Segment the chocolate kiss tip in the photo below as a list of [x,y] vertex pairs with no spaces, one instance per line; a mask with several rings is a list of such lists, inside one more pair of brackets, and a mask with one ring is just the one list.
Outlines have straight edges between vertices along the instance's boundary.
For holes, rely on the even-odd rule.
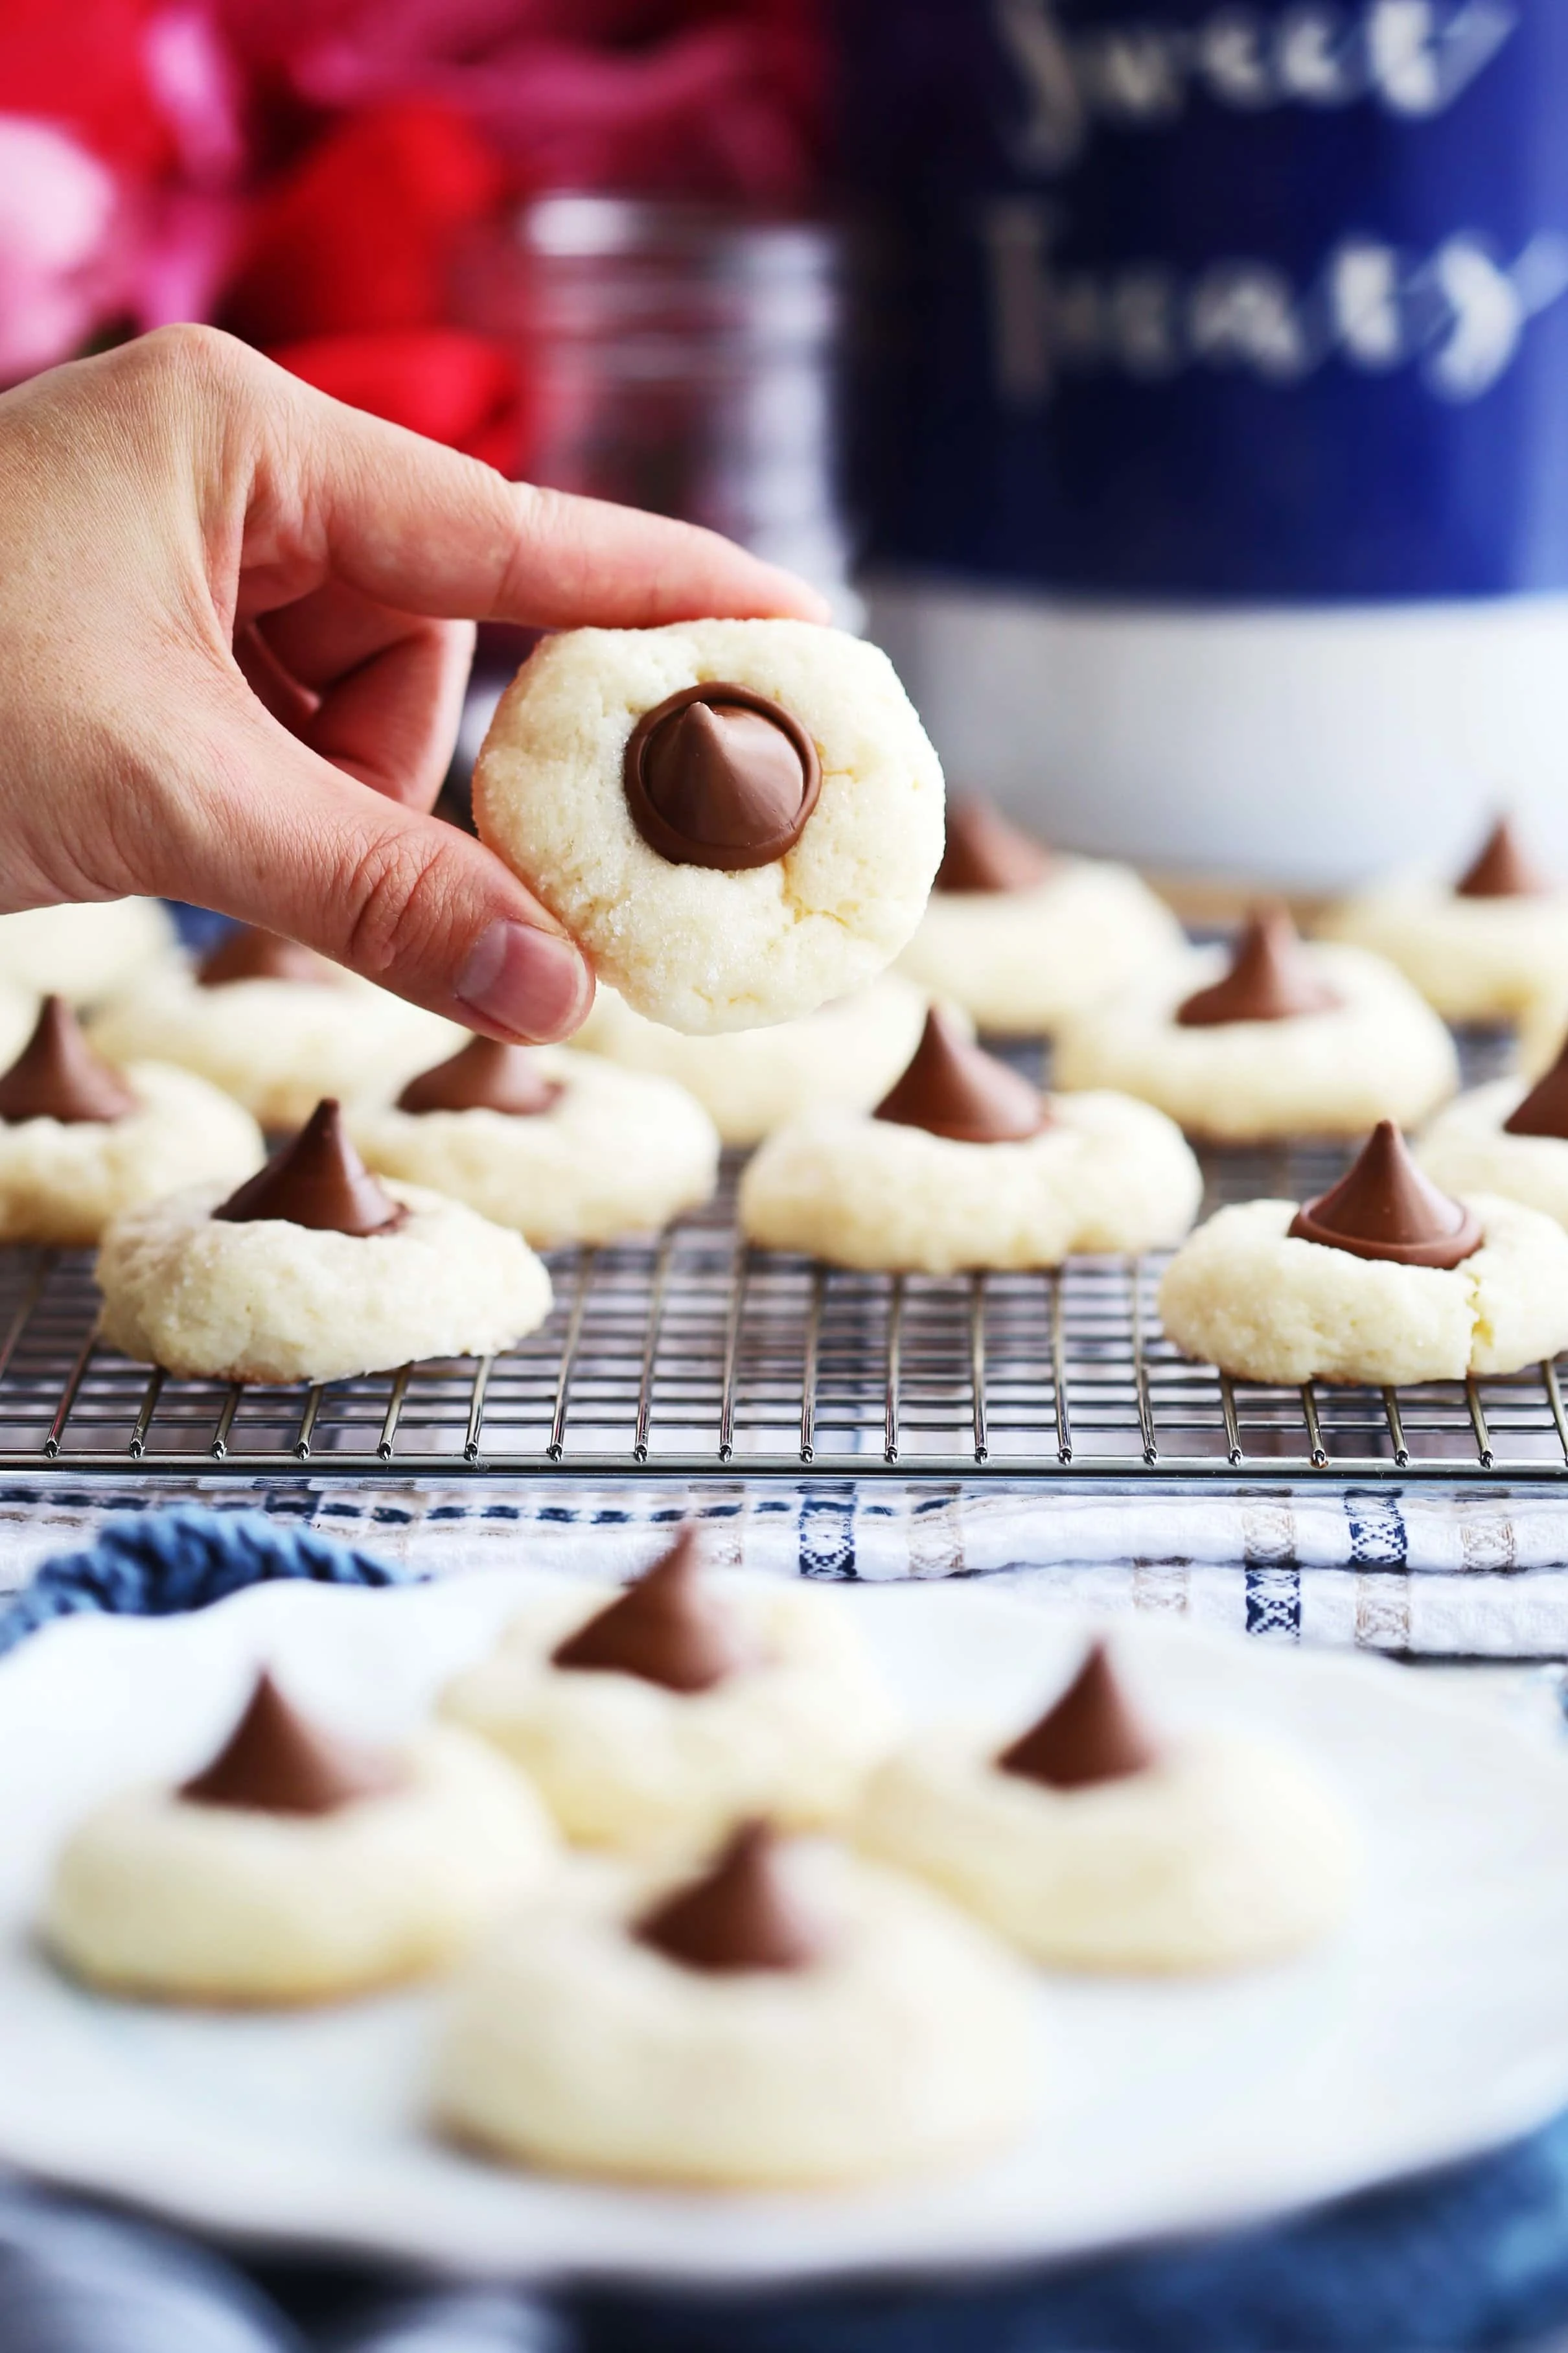
[[1333,1187],[1299,1210],[1289,1229],[1289,1235],[1360,1257],[1425,1268],[1452,1269],[1474,1252],[1483,1240],[1481,1225],[1472,1211],[1437,1188],[1415,1164],[1396,1124],[1381,1121],[1348,1174]]
[[1002,893],[1026,891],[1044,880],[1054,863],[1049,852],[984,798],[966,797],[948,805],[944,854],[932,887],[941,893]]
[[951,1140],[982,1145],[1028,1139],[1049,1124],[1049,1114],[1039,1092],[1006,1065],[974,1044],[946,1008],[931,1007],[921,1038],[910,1064],[872,1115],[879,1120],[919,1128]]
[[1131,1709],[1102,1642],[1093,1644],[1071,1683],[1043,1717],[995,1759],[1000,1770],[1059,1788],[1073,1788],[1126,1778],[1149,1768],[1157,1761],[1158,1750]]
[[138,1110],[138,1099],[118,1072],[93,1052],[72,1010],[57,996],[44,998],[33,1032],[15,1062],[0,1077],[0,1124],[14,1124],[47,1117],[64,1124],[110,1124]]
[[821,770],[815,743],[801,723],[772,698],[728,682],[711,681],[680,691],[642,715],[627,744],[623,774],[628,811],[645,841],[668,861],[736,872],[772,862],[797,841],[819,797]]
[[344,977],[342,968],[300,944],[256,926],[242,926],[220,941],[198,965],[196,978],[202,987],[216,987],[245,980],[266,979],[318,985],[341,983]]
[[530,1050],[508,1042],[475,1036],[453,1056],[412,1079],[396,1100],[400,1109],[414,1114],[484,1109],[512,1116],[533,1116],[546,1113],[563,1092],[561,1083],[546,1076]]
[[1504,1132],[1514,1134],[1568,1140],[1568,1039],[1554,1061],[1503,1124]]
[[216,1220],[238,1223],[275,1220],[362,1238],[389,1230],[403,1222],[405,1213],[366,1168],[343,1129],[338,1103],[330,1097],[320,1103],[302,1131],[211,1214]]
[[1525,854],[1511,821],[1505,815],[1497,821],[1477,858],[1455,885],[1456,895],[1476,898],[1502,898],[1543,895],[1550,888],[1549,882]]
[[1228,971],[1216,982],[1190,995],[1176,1009],[1175,1023],[1184,1027],[1215,1026],[1244,1021],[1275,1021],[1334,1009],[1342,1000],[1312,965],[1287,907],[1281,902],[1256,910],[1236,944]]
[[831,1928],[792,1883],[787,1856],[774,1832],[763,1823],[750,1823],[740,1831],[706,1876],[677,1892],[637,1922],[633,1932],[637,1941],[686,1968],[708,1972],[796,1971],[808,1968],[832,1947]]
[[180,1789],[180,1797],[192,1803],[294,1815],[323,1815],[363,1798],[383,1794],[399,1786],[403,1777],[393,1757],[361,1748],[317,1728],[291,1706],[268,1672],[261,1673],[247,1706],[217,1756]]
[[696,1531],[687,1526],[671,1547],[642,1577],[562,1642],[552,1655],[552,1662],[561,1669],[622,1672],[685,1694],[704,1691],[754,1662],[755,1652],[730,1607],[705,1587]]

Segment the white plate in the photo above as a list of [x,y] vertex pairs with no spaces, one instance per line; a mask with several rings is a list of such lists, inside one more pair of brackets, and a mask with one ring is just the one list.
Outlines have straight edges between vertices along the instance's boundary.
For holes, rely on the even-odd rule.
[[[1131,1622],[1117,1637],[1132,1672],[1158,1691],[1164,1715],[1266,1726],[1312,1754],[1362,1812],[1372,1862],[1364,1903],[1336,1942],[1294,1965],[1222,1982],[1142,1985],[1042,1980],[1047,2062],[1037,2129],[1005,2158],[949,2182],[837,2198],[669,2195],[512,2175],[448,2149],[422,2131],[422,2092],[440,1995],[403,1996],[285,2018],[186,2015],[92,1999],[58,1977],[29,1946],[26,1925],[59,1833],[88,1802],[131,1776],[189,1770],[220,1736],[261,1656],[276,1661],[300,1703],[373,1736],[411,1721],[439,1681],[484,1645],[519,1583],[510,1576],[387,1593],[273,1585],[192,1617],[157,1621],[81,1618],[43,1630],[0,1668],[0,2156],[55,2179],[145,2204],[200,2227],[508,2273],[773,2280],[881,2266],[930,2268],[1082,2252],[1152,2235],[1235,2223],[1482,2148],[1542,2120],[1568,2097],[1568,1763],[1460,1694],[1375,1662],[1247,1645]],[[1082,1624],[984,1588],[835,1588],[912,1712],[1022,1716],[1077,1653]]]

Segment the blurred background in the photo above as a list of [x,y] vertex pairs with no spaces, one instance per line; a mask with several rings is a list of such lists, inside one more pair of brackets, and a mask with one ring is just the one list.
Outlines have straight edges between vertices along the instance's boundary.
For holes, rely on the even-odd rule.
[[[1061,842],[1179,872],[1322,890],[1415,856],[1452,864],[1505,801],[1568,868],[1568,11],[1552,0],[5,0],[0,10],[0,383],[172,319],[216,320],[317,385],[528,478],[694,517],[802,569],[894,653],[956,779],[994,794]],[[492,683],[521,648],[491,640],[481,656]]]

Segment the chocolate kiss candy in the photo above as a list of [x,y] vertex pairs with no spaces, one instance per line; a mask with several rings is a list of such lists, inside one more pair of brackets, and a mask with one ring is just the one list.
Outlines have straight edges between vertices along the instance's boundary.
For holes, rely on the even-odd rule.
[[238,1223],[279,1220],[314,1229],[363,1237],[391,1229],[404,1221],[405,1213],[365,1168],[342,1125],[339,1103],[330,1097],[320,1103],[303,1130],[211,1214],[216,1220]]
[[194,1803],[295,1815],[323,1815],[363,1798],[384,1794],[401,1785],[403,1776],[394,1758],[357,1747],[313,1726],[290,1705],[268,1673],[262,1672],[246,1709],[217,1756],[180,1790],[181,1798]]
[[1333,1187],[1299,1210],[1289,1229],[1289,1235],[1368,1259],[1428,1268],[1453,1269],[1481,1245],[1482,1229],[1473,1212],[1436,1187],[1415,1163],[1396,1125],[1387,1120],[1380,1122],[1350,1172]]
[[1179,1006],[1174,1018],[1179,1026],[1215,1026],[1245,1021],[1273,1021],[1331,1010],[1342,1001],[1337,993],[1310,965],[1287,908],[1274,903],[1253,913],[1235,949],[1229,971],[1217,982],[1193,994]]
[[669,862],[724,871],[742,871],[771,863],[795,845],[814,809],[820,791],[820,763],[814,741],[800,722],[772,699],[732,683],[714,681],[682,690],[642,715],[626,745],[623,781],[632,821],[650,846]]
[[1516,1134],[1550,1137],[1568,1140],[1568,1041],[1554,1062],[1517,1107],[1504,1124],[1504,1132]]
[[33,1033],[16,1061],[0,1077],[0,1124],[17,1124],[47,1117],[65,1124],[112,1123],[138,1110],[138,1100],[118,1073],[92,1051],[71,1009],[58,997],[45,997]]
[[1001,893],[1027,891],[1045,878],[1054,862],[1046,849],[1008,821],[992,804],[981,798],[965,798],[948,807],[944,854],[932,888],[942,893]]
[[257,927],[244,926],[232,932],[204,957],[197,969],[197,983],[204,987],[215,987],[255,978],[319,985],[340,983],[345,978],[342,968],[298,943]]
[[806,1904],[793,1882],[776,1834],[764,1823],[743,1826],[707,1875],[668,1898],[635,1926],[635,1939],[682,1966],[704,1972],[796,1971],[808,1968],[832,1947],[832,1926]]
[[644,1576],[563,1641],[552,1654],[552,1662],[562,1669],[619,1672],[683,1694],[703,1691],[754,1662],[755,1652],[730,1609],[704,1587],[696,1532],[683,1528],[674,1546]]
[[1059,1788],[1072,1788],[1125,1778],[1145,1770],[1157,1761],[1158,1750],[1131,1711],[1102,1643],[1096,1642],[1071,1683],[1041,1719],[995,1759],[1000,1770]]
[[518,1045],[475,1036],[452,1057],[411,1080],[397,1099],[398,1108],[412,1113],[486,1109],[515,1116],[532,1116],[548,1111],[563,1092],[561,1082],[547,1078],[529,1050]]
[[923,1034],[910,1063],[872,1115],[879,1120],[917,1127],[950,1139],[976,1145],[1023,1140],[1040,1133],[1051,1121],[1040,1093],[1010,1068],[973,1043],[947,1009],[933,1006],[929,1011]]
[[1527,858],[1507,817],[1499,819],[1476,860],[1455,885],[1456,895],[1487,899],[1543,895],[1551,886]]

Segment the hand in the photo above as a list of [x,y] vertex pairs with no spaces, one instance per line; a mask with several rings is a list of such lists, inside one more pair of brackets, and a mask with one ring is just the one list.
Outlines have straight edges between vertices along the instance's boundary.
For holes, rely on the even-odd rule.
[[628,510],[509,483],[486,467],[328,399],[218,332],[181,326],[36,378],[0,398],[0,910],[148,892],[204,904],[289,935],[406,997],[494,1035],[552,1039],[575,1029],[592,1000],[592,975],[559,925],[489,850],[428,814],[450,759],[478,618],[542,626],[644,626],[703,615],[825,617],[814,590],[712,533]]

